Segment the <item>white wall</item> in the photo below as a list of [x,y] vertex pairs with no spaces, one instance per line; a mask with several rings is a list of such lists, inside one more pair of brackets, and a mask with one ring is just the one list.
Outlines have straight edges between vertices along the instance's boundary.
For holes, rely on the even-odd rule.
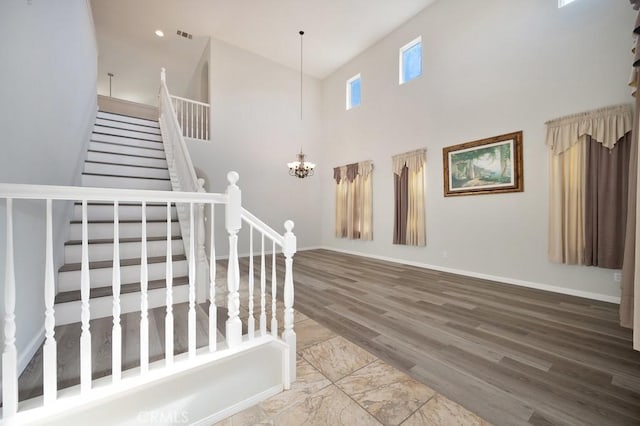
[[[300,93],[299,72],[212,38],[209,64],[212,117],[212,143],[190,142],[189,147],[194,165],[207,183],[207,190],[211,192],[224,192],[227,186],[226,173],[233,169],[241,175],[238,185],[242,190],[243,203],[245,207],[279,232],[284,232],[283,224],[286,219],[294,220],[299,247],[318,245],[320,238],[320,210],[318,205],[321,179],[317,176],[301,179],[289,176],[286,163],[294,160],[302,144],[310,162],[318,158],[320,148],[321,124],[321,85],[315,78],[304,78],[304,117],[300,122]],[[227,243],[220,238],[217,242],[218,253],[227,254]],[[247,252],[246,239],[241,238],[240,252]],[[223,229],[219,228],[219,235],[223,235]],[[222,211],[217,216],[222,219]]]
[[[0,69],[0,141],[2,149],[0,160],[0,182],[61,185],[78,184],[91,129],[96,115],[96,89],[97,55],[93,23],[89,4],[84,0],[67,0],[52,2],[9,0],[0,2],[0,55],[2,62]],[[43,292],[44,262],[44,202],[15,201],[14,206],[14,228],[17,293],[17,344],[19,357],[43,328],[44,310]],[[54,223],[57,252],[60,256],[68,220],[66,203],[54,204]],[[1,201],[0,208],[0,280],[2,287],[0,294],[0,309],[4,309],[5,214],[6,203]]]
[[118,98],[149,105],[157,106],[160,77],[160,71],[163,66],[167,71],[167,83],[172,95],[185,96],[196,65],[208,41],[208,37],[197,37],[191,40],[185,39],[170,33],[163,38],[156,38],[152,40],[133,41],[101,26],[100,16],[96,16],[96,31],[99,48],[98,67],[98,94],[109,96],[109,85],[108,72],[113,73],[112,86],[112,96]]
[[[502,279],[561,287],[563,291],[595,293],[609,300],[619,296],[619,284],[614,282],[612,271],[590,267],[557,265],[547,262],[547,206],[548,165],[544,122],[553,118],[631,100],[626,83],[630,69],[630,41],[634,14],[627,1],[579,0],[559,10],[556,0],[521,1],[505,0],[448,0],[437,2],[327,78],[323,85],[325,130],[322,169],[322,244],[332,248],[394,258],[498,277]],[[524,131],[524,193],[443,198],[442,147],[519,130]],[[397,247],[392,244],[393,214],[393,179],[390,156],[421,147],[427,147],[427,248]],[[368,159],[374,160],[374,242],[343,241],[334,237],[334,187],[331,183],[331,167]],[[423,76],[402,86],[398,85],[398,48],[422,34],[423,46]],[[345,81],[357,73],[362,73],[362,106],[345,112]]]
[[187,88],[183,97],[194,100],[207,103],[209,102],[209,63],[211,55],[211,42],[209,37],[205,46],[202,52],[202,54],[187,84]]

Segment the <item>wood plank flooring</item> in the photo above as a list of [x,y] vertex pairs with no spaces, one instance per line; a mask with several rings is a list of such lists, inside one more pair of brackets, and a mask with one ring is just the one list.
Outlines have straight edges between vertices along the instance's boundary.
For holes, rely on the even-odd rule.
[[[640,425],[640,353],[632,350],[632,335],[630,330],[619,327],[617,305],[450,274],[323,250],[299,252],[294,258],[295,308],[299,311],[350,340],[496,425],[530,424],[535,425]],[[243,258],[241,270],[246,271],[247,263]],[[279,262],[279,276],[283,276],[282,266]]]

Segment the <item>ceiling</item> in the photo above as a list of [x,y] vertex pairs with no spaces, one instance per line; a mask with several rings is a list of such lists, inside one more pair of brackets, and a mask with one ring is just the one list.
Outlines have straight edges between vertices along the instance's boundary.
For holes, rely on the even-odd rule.
[[[194,40],[199,41],[210,36],[267,58],[294,69],[299,69],[300,59],[298,30],[304,30],[304,70],[306,74],[322,79],[372,45],[436,0],[161,0],[91,0],[97,35],[116,35],[133,43],[146,45],[163,41],[169,43],[177,37],[176,30],[182,30],[194,35]],[[158,40],[154,33],[158,28],[165,32],[165,39]]]

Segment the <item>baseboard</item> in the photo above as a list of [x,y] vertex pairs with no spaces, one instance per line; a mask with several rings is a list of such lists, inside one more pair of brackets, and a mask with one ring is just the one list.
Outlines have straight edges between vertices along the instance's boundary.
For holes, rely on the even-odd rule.
[[43,343],[45,339],[45,330],[44,325],[27,345],[19,356],[18,361],[18,377],[23,372],[37,351]]
[[466,276],[476,278],[489,280],[524,287],[590,299],[612,303],[616,304],[620,304],[620,297],[611,296],[603,294],[583,291],[528,281],[512,278],[486,274],[429,264],[408,260],[376,255],[348,250],[339,249],[326,246],[318,247],[318,248],[342,253],[360,256],[369,258],[407,265]]
[[283,386],[280,384],[266,390],[245,400],[224,409],[204,419],[192,423],[192,426],[202,426],[215,424],[229,417],[255,405],[283,391]]

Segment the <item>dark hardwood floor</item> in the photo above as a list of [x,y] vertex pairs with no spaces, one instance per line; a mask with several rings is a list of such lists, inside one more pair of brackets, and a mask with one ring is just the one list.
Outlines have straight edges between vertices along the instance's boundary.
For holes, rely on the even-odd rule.
[[[534,424],[609,425],[640,425],[640,352],[632,351],[632,332],[618,325],[617,305],[418,268],[323,250],[299,252],[294,258],[295,308],[496,425]],[[241,269],[246,272],[246,258]]]

